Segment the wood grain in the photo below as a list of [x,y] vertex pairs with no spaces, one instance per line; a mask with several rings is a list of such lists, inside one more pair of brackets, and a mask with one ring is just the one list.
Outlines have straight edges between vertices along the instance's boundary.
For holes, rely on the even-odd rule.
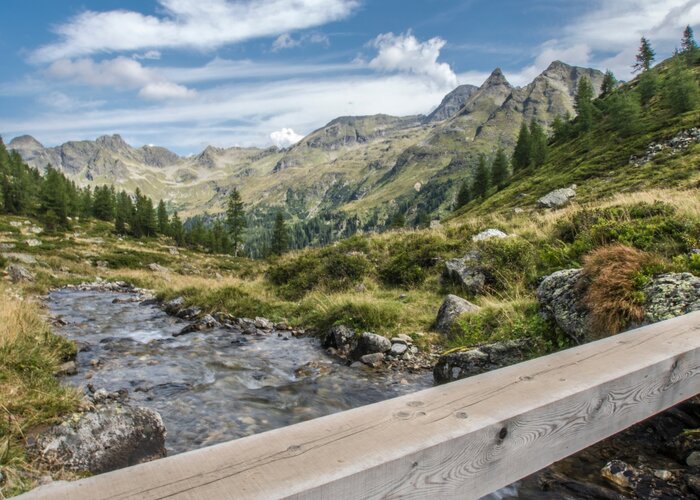
[[479,498],[700,393],[700,311],[523,363],[424,391],[153,462],[70,483],[54,484],[31,492],[21,498],[82,499],[127,499],[316,498],[320,499],[389,498]]

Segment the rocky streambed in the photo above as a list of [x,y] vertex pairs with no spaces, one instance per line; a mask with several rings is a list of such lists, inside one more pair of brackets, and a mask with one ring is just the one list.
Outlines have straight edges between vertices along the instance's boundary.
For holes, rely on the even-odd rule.
[[143,303],[138,295],[93,289],[62,289],[50,293],[47,304],[52,315],[57,318],[56,332],[78,343],[79,349],[74,373],[64,376],[67,382],[89,392],[105,388],[109,393],[128,392],[128,404],[153,409],[161,415],[167,431],[166,446],[169,455],[246,436],[416,391],[432,385],[432,374],[426,370],[415,373],[347,366],[326,354],[319,341],[313,338],[294,338],[288,330],[267,330],[225,326],[179,335],[194,323],[169,315],[151,301]]

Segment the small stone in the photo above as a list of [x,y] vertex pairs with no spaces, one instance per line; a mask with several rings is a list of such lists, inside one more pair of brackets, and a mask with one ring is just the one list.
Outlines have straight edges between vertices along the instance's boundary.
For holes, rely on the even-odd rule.
[[401,385],[407,385],[410,383],[405,379],[401,379],[399,383]]
[[42,245],[42,243],[40,240],[36,239],[29,239],[24,242],[30,247],[36,247]]
[[169,272],[169,269],[156,263],[152,263],[147,266],[149,270],[156,272]]
[[693,451],[686,459],[686,464],[690,467],[700,467],[700,451]]
[[93,367],[97,367],[100,363],[100,360],[98,359],[91,359],[90,361],[90,365]]
[[491,228],[481,232],[478,234],[472,237],[472,241],[475,242],[484,241],[495,238],[500,239],[506,238],[509,236],[501,230]]
[[398,337],[392,337],[391,340],[392,344],[400,344],[407,345],[407,341],[405,339]]
[[254,425],[257,423],[255,419],[249,416],[244,416],[246,417],[242,417],[239,419],[242,424],[247,425]]
[[56,372],[56,376],[65,376],[74,375],[77,373],[77,369],[76,365],[74,361],[68,361],[61,364]]
[[394,343],[391,348],[390,353],[395,356],[400,356],[406,352],[408,348],[406,344],[402,343]]
[[380,366],[384,359],[384,353],[374,353],[363,355],[360,359],[361,362],[369,366],[376,367]]

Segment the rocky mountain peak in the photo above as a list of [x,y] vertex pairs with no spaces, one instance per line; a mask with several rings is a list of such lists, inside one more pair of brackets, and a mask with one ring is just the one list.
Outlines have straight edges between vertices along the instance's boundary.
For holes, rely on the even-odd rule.
[[450,93],[446,95],[440,104],[431,114],[427,116],[424,122],[427,123],[435,122],[444,120],[456,115],[469,99],[478,89],[475,85],[460,85]]
[[8,149],[12,149],[35,150],[42,149],[45,147],[33,137],[29,135],[23,135],[12,139],[8,145]]
[[500,68],[496,68],[482,85],[480,88],[483,89],[500,86],[512,87],[508,81]]
[[111,135],[105,135],[97,138],[95,142],[99,145],[109,149],[113,151],[118,151],[130,148],[130,147],[123,139],[119,134],[115,134]]

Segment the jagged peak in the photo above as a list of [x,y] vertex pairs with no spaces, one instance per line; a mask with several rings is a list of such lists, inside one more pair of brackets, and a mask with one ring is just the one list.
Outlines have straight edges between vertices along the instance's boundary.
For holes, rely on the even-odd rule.
[[104,135],[97,138],[95,142],[100,145],[113,149],[118,149],[130,147],[119,134],[113,134],[111,135]]
[[482,89],[497,86],[504,86],[511,87],[510,83],[507,80],[500,67],[496,67],[490,75],[487,80],[483,83],[481,87]]
[[37,140],[33,136],[29,135],[23,135],[13,138],[8,145],[9,148],[22,148],[26,149],[31,148],[43,148],[44,146]]

